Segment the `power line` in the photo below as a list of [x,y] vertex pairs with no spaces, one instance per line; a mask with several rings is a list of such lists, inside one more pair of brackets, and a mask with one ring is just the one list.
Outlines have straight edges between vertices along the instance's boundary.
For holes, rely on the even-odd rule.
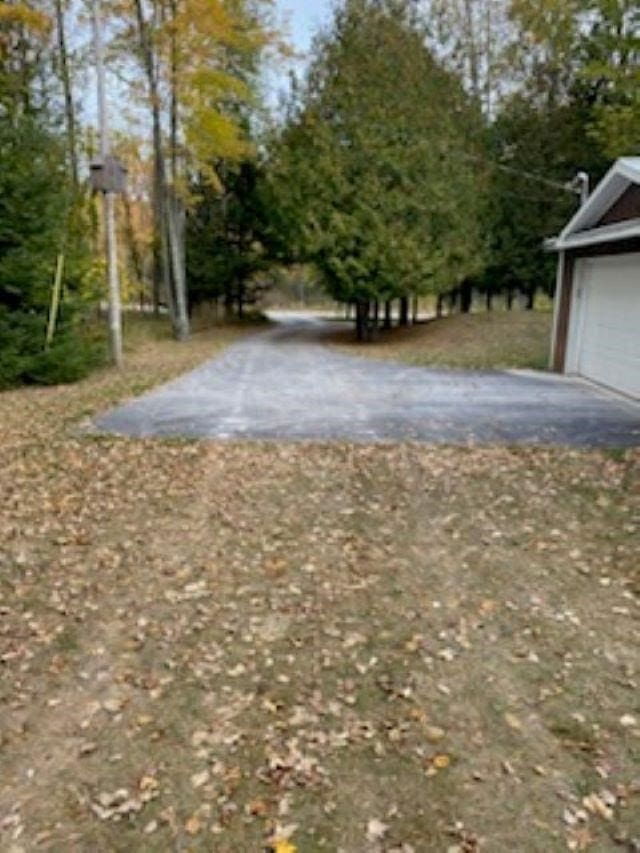
[[496,161],[490,161],[477,155],[465,154],[463,156],[487,166],[513,175],[531,180],[550,187],[556,189],[575,195],[581,195],[581,189],[576,187],[574,183],[563,183],[548,178],[540,174],[519,168],[509,166],[503,163]]

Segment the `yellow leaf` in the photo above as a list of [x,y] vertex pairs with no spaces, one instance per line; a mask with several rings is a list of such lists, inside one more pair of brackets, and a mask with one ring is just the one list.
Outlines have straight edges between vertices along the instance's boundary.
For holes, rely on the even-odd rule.
[[273,843],[272,847],[273,849],[273,853],[297,853],[297,847],[288,840],[284,839],[276,839]]
[[433,766],[439,769],[444,769],[450,766],[450,757],[445,754],[439,754],[434,757],[432,762]]

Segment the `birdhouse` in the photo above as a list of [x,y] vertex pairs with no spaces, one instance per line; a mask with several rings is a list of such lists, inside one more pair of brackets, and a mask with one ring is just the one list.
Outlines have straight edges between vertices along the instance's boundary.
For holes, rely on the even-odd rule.
[[108,156],[102,161],[95,161],[90,164],[90,183],[93,190],[97,192],[123,194],[126,189],[126,180],[127,170],[118,158],[112,156]]

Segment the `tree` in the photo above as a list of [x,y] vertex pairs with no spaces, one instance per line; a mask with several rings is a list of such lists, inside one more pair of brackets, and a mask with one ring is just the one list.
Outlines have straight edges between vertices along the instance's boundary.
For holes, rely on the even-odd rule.
[[429,0],[421,6],[421,13],[426,25],[431,49],[459,79],[486,116],[492,115],[506,86],[503,72],[505,67],[505,46],[511,34],[511,28],[505,0]]
[[588,0],[587,4],[589,27],[582,41],[583,63],[581,78],[593,103],[592,133],[604,152],[610,157],[640,153],[640,7],[636,0]]
[[580,10],[583,0],[509,0],[509,16],[513,26],[513,35],[506,52],[510,69],[516,74],[522,92],[526,92],[528,99],[545,108],[553,109],[566,102],[576,77],[579,64],[577,51],[580,27]]
[[372,311],[377,325],[379,303],[398,298],[406,302],[411,295],[445,290],[481,268],[482,246],[477,217],[478,169],[472,156],[479,136],[479,118],[454,77],[443,69],[425,46],[424,35],[404,4],[351,0],[337,13],[332,31],[316,43],[316,55],[306,82],[290,112],[285,129],[272,151],[271,171],[285,222],[289,222],[300,260],[312,260],[321,272],[334,299],[357,304],[357,334],[365,336]]
[[[221,186],[214,163],[240,163],[251,154],[243,108],[253,103],[253,86],[250,80],[262,51],[269,46],[274,38],[262,21],[266,0],[230,2],[226,0],[117,0],[114,11],[119,30],[116,41],[125,66],[132,55],[138,58],[146,83],[145,101],[150,110],[154,164],[155,282],[156,300],[161,288],[168,302],[177,338],[188,336],[188,303],[185,264],[185,213],[190,201],[188,190],[192,175],[197,174],[214,187]],[[132,89],[138,92],[137,77],[133,74]]]
[[51,20],[47,15],[23,2],[9,3],[0,1],[0,113],[4,120],[32,112],[40,106],[35,95],[34,83],[41,69],[41,59],[51,28]]
[[69,164],[73,186],[77,190],[79,183],[78,150],[77,142],[76,114],[67,42],[65,15],[66,11],[62,0],[54,0],[55,18],[56,22],[58,53],[58,63],[63,93]]
[[[57,382],[77,379],[95,365],[95,353],[84,341],[75,320],[77,311],[88,294],[90,265],[86,240],[86,220],[82,221],[83,208],[74,205],[73,189],[67,182],[67,167],[64,142],[46,126],[45,117],[37,112],[19,113],[9,118],[0,114],[0,150],[2,154],[0,183],[0,387],[6,387],[22,381]],[[53,274],[58,254],[65,251],[65,293],[61,321],[52,347],[45,352],[45,333]]]
[[261,166],[251,159],[235,166],[217,167],[224,186],[217,190],[202,176],[191,188],[197,200],[187,213],[187,264],[190,306],[223,296],[227,315],[235,311],[242,318],[245,303],[255,301],[255,290],[264,286],[256,277],[268,269],[274,259],[272,235],[272,214],[265,188]]

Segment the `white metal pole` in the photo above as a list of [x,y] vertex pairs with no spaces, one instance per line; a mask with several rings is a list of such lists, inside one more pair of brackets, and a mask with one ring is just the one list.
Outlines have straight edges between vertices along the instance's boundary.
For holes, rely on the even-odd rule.
[[[103,204],[108,290],[109,318],[109,338],[112,362],[119,368],[122,364],[123,359],[122,344],[122,329],[120,288],[118,268],[117,234],[115,224],[115,194],[111,192],[103,192]],[[94,43],[96,66],[101,159],[104,166],[110,154],[110,147],[106,93],[101,15],[99,5],[100,0],[93,0],[92,6],[93,16]]]
[[581,205],[584,205],[589,198],[590,192],[590,177],[585,171],[579,171],[576,177],[576,181],[578,185],[580,194]]

